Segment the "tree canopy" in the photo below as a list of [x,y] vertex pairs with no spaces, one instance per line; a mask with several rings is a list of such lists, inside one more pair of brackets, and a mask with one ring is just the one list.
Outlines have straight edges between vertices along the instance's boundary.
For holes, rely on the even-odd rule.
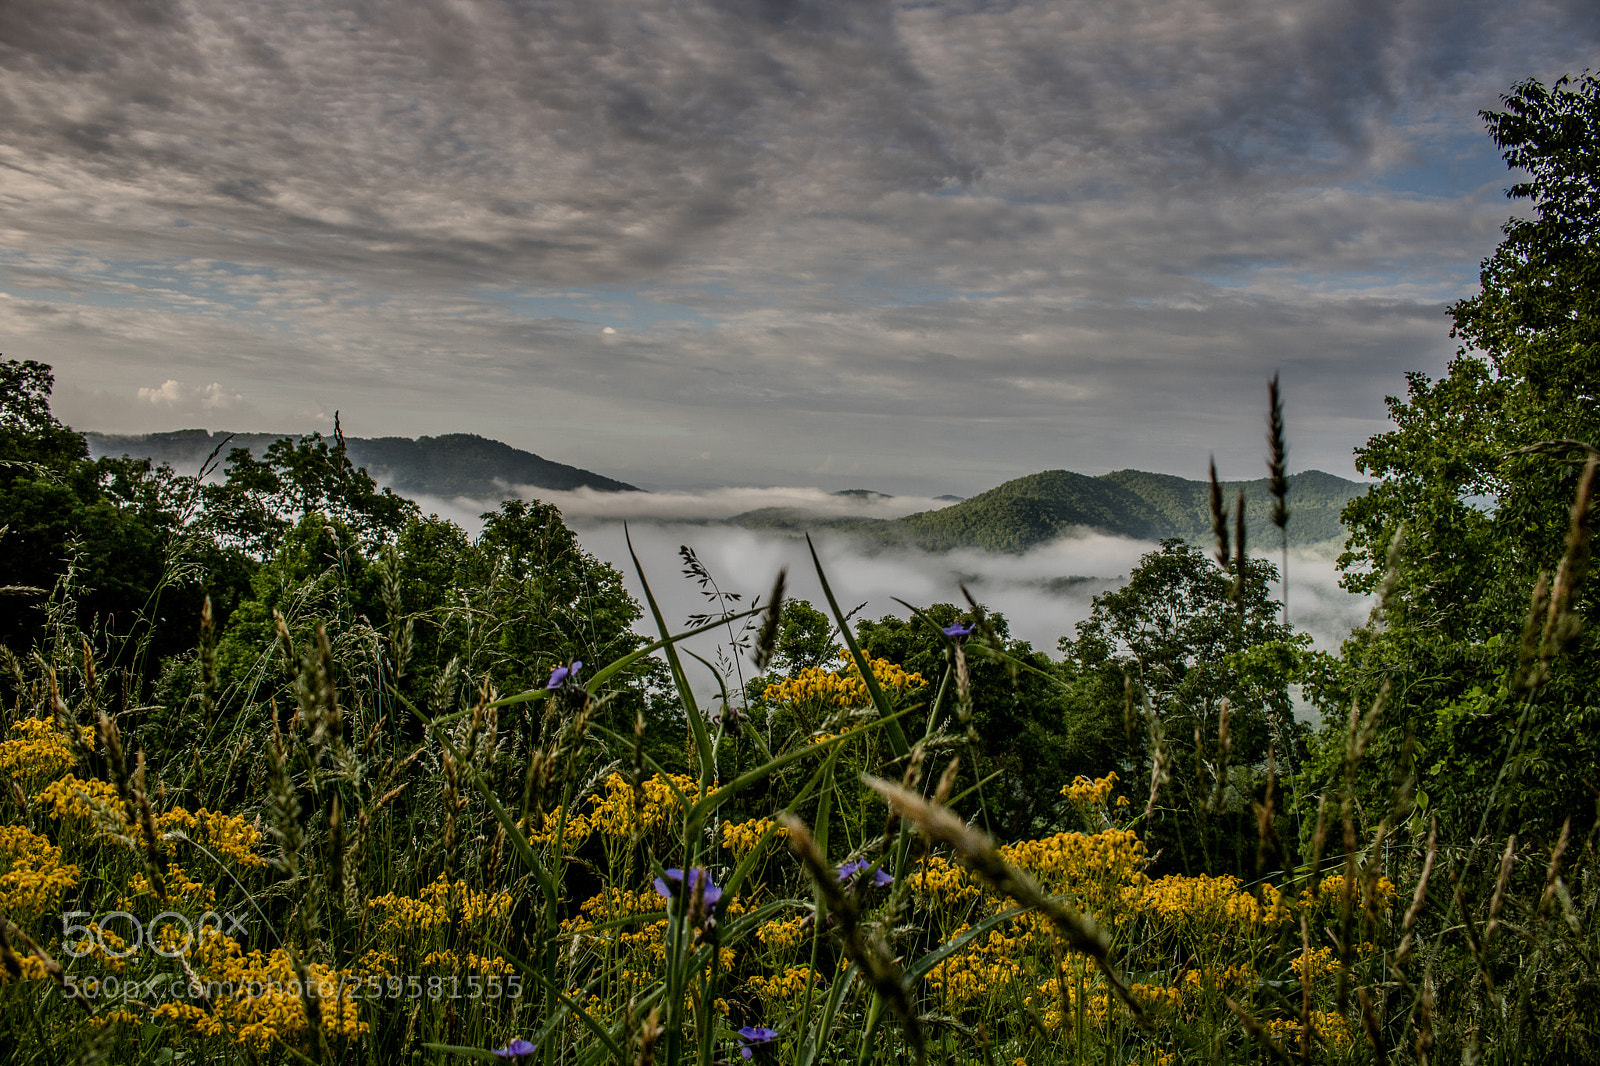
[[[1453,334],[1463,345],[1441,379],[1408,374],[1408,395],[1387,401],[1395,429],[1375,436],[1357,451],[1357,467],[1380,481],[1343,512],[1351,537],[1341,562],[1349,589],[1384,594],[1384,629],[1361,632],[1346,651],[1352,693],[1390,683],[1387,742],[1398,747],[1408,735],[1418,744],[1425,775],[1450,776],[1468,822],[1494,787],[1506,742],[1520,720],[1538,737],[1541,765],[1520,765],[1507,787],[1526,788],[1529,804],[1554,822],[1590,802],[1573,767],[1595,765],[1596,673],[1592,634],[1558,664],[1534,710],[1514,680],[1531,596],[1542,574],[1553,573],[1566,549],[1580,477],[1600,432],[1600,79],[1588,74],[1576,80],[1523,81],[1503,97],[1504,109],[1482,114],[1508,165],[1525,172],[1507,196],[1528,202],[1532,214],[1507,221],[1502,242],[1481,267],[1481,292],[1452,306]],[[1575,611],[1592,611],[1593,593],[1579,589]]]

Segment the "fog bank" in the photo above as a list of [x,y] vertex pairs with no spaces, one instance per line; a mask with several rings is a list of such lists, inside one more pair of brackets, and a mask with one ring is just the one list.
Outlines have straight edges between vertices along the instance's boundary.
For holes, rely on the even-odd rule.
[[[828,515],[859,514],[888,517],[949,502],[906,498],[879,500],[837,496],[812,488],[733,488],[700,493],[540,493],[541,499],[558,505],[585,549],[619,569],[630,592],[643,603],[645,592],[628,551],[628,535],[669,627],[687,628],[687,617],[712,609],[694,581],[684,577],[680,546],[691,547],[724,592],[738,593],[744,603],[768,593],[778,570],[787,567],[789,595],[827,607],[805,540],[779,532],[738,528],[717,520],[759,506],[788,506]],[[1088,616],[1095,595],[1121,586],[1144,554],[1158,549],[1157,543],[1084,531],[1015,555],[964,549],[936,554],[909,547],[869,547],[849,536],[823,531],[813,537],[822,567],[843,611],[863,605],[856,617],[908,616],[895,597],[919,606],[940,602],[963,603],[962,584],[987,608],[1006,616],[1012,635],[1055,657],[1058,640]],[[1290,619],[1323,649],[1334,651],[1352,628],[1365,623],[1371,601],[1340,589],[1334,559],[1326,552],[1301,547],[1290,551]],[[423,507],[475,531],[482,526],[479,515],[499,505],[486,501],[419,499]],[[687,646],[713,658],[717,642],[708,635]],[[648,614],[639,624],[640,632],[656,635]],[[1280,566],[1277,551],[1261,556]]]

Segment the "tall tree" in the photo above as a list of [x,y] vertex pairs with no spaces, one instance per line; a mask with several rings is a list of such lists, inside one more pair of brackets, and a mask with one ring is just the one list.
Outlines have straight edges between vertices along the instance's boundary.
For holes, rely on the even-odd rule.
[[[1391,683],[1389,744],[1411,733],[1420,743],[1423,774],[1449,774],[1468,821],[1492,793],[1509,735],[1520,727],[1522,759],[1506,783],[1544,816],[1557,819],[1586,804],[1582,767],[1594,765],[1595,680],[1592,638],[1556,672],[1538,707],[1524,716],[1525,695],[1514,684],[1520,634],[1539,573],[1554,570],[1564,550],[1578,479],[1590,449],[1600,442],[1600,79],[1588,74],[1547,86],[1532,78],[1515,86],[1484,119],[1507,163],[1527,176],[1507,190],[1511,199],[1528,201],[1532,213],[1504,225],[1505,239],[1481,267],[1481,293],[1452,306],[1453,334],[1463,345],[1442,379],[1408,374],[1408,396],[1387,401],[1395,429],[1375,436],[1357,451],[1357,468],[1380,479],[1369,493],[1350,502],[1343,517],[1352,535],[1341,561],[1346,587],[1366,593],[1388,588],[1384,631],[1364,631],[1348,649],[1357,687],[1372,692],[1381,678]],[[1593,596],[1579,590],[1578,611],[1592,608]]]

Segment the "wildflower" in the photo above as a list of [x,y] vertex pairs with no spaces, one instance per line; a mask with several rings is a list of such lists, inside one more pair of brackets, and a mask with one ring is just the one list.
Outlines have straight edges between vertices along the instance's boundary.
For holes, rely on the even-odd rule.
[[558,666],[552,672],[546,686],[550,690],[556,690],[562,688],[570,683],[576,683],[576,678],[583,665],[582,660],[575,660],[568,666]]
[[[713,883],[707,871],[699,867],[693,867],[689,872],[688,883],[692,892],[699,889],[700,884],[704,881],[703,902],[708,907],[716,904],[722,897],[722,889]],[[663,878],[655,878],[652,883],[657,893],[663,897],[674,898],[684,883],[684,871],[677,868],[665,869]]]
[[957,622],[949,626],[942,628],[942,632],[948,637],[957,640],[961,640],[969,636],[974,630],[975,626],[971,623],[964,624]]
[[533,1055],[537,1049],[536,1045],[523,1039],[519,1038],[511,1041],[506,1047],[493,1050],[493,1054],[499,1057],[524,1061]]
[[746,1026],[739,1029],[738,1034],[745,1042],[741,1044],[740,1052],[742,1058],[751,1059],[755,1053],[755,1049],[772,1041],[779,1035],[777,1031],[771,1028]]
[[[845,864],[839,868],[837,880],[843,882],[857,875],[870,868],[873,864],[867,860],[859,859]],[[894,878],[884,870],[880,868],[874,871],[872,882],[875,887],[883,887],[893,883]]]

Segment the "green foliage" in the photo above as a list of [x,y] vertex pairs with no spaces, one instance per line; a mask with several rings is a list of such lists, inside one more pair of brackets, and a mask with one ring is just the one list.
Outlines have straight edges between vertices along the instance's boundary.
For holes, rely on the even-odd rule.
[[317,434],[298,439],[276,439],[257,460],[248,448],[234,447],[227,456],[225,481],[202,486],[206,514],[200,526],[226,544],[236,545],[260,558],[272,554],[287,531],[313,514],[321,514],[350,528],[368,548],[393,539],[408,521],[418,515],[417,505],[385,488],[380,491],[370,474],[351,463],[342,433],[330,443]]
[[[1504,761],[1505,737],[1517,732],[1528,697],[1517,685],[1522,630],[1539,574],[1554,572],[1565,550],[1574,498],[1588,446],[1600,445],[1600,410],[1593,391],[1600,374],[1600,213],[1594,191],[1595,159],[1600,156],[1600,82],[1588,74],[1577,82],[1522,82],[1503,98],[1506,110],[1483,115],[1508,164],[1528,171],[1531,177],[1508,190],[1511,197],[1530,200],[1535,216],[1508,221],[1505,240],[1482,267],[1482,293],[1451,308],[1455,334],[1465,344],[1441,380],[1408,374],[1408,397],[1388,400],[1395,430],[1375,436],[1357,452],[1358,468],[1382,480],[1344,511],[1352,536],[1341,562],[1351,589],[1385,593],[1384,631],[1364,634],[1346,650],[1346,702],[1389,683],[1383,744],[1396,753],[1411,736],[1432,786],[1450,780],[1442,813],[1460,831],[1471,831]],[[1558,766],[1594,766],[1597,753],[1589,723],[1596,717],[1596,647],[1592,631],[1556,666],[1539,699],[1565,710],[1530,713],[1545,757]],[[1567,775],[1518,776],[1540,832],[1553,833],[1567,815],[1584,815],[1591,805]],[[1593,585],[1577,589],[1576,612],[1592,614]]]
[[1123,588],[1095,597],[1089,618],[1078,625],[1076,638],[1062,637],[1060,647],[1074,676],[1075,705],[1110,740],[1119,725],[1126,729],[1119,768],[1130,778],[1161,781],[1159,817],[1147,831],[1170,848],[1171,859],[1190,872],[1220,869],[1246,874],[1255,849],[1239,850],[1256,791],[1265,787],[1264,772],[1270,751],[1280,774],[1297,764],[1306,732],[1294,719],[1288,686],[1300,678],[1309,639],[1281,623],[1271,593],[1277,571],[1265,561],[1252,560],[1236,594],[1234,579],[1194,546],[1170,538],[1142,559]]
[[[1012,639],[1004,615],[986,614],[989,630],[1009,663],[972,649],[967,655],[971,689],[970,720],[962,720],[953,675],[954,645],[939,630],[960,620],[966,613],[947,603],[927,607],[920,618],[905,620],[890,616],[857,624],[858,639],[867,656],[885,659],[927,679],[929,704],[943,684],[946,702],[937,727],[946,740],[933,752],[957,754],[963,759],[960,787],[981,785],[983,826],[1001,839],[1013,839],[1061,828],[1070,820],[1070,808],[1060,794],[1061,785],[1075,773],[1102,773],[1107,767],[1105,747],[1088,737],[1069,719],[1056,665],[1026,642]],[[911,729],[916,732],[925,720],[913,719]]]

